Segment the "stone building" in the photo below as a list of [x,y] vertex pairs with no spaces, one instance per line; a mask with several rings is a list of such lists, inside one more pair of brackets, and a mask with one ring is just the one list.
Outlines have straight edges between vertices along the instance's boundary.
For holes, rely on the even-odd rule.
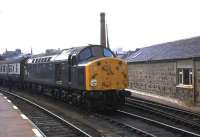
[[134,89],[145,92],[156,94],[167,97],[175,98],[190,104],[200,104],[200,37],[193,38],[180,40],[173,42],[165,43],[143,48],[134,53],[126,58],[128,63],[129,73],[129,88]]

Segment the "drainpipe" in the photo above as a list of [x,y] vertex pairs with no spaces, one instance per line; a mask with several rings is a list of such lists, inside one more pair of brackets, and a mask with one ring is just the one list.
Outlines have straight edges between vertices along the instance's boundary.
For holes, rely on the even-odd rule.
[[192,82],[193,90],[193,94],[194,98],[193,102],[195,105],[196,101],[196,91],[197,93],[196,89],[195,85],[196,87],[195,81],[196,83],[196,75],[195,71],[196,69],[195,60],[196,59],[192,58],[193,65],[192,72],[192,80],[193,84]]

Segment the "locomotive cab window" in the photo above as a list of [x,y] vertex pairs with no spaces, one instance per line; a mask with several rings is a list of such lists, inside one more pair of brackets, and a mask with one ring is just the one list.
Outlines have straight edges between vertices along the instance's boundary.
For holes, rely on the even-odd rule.
[[97,46],[99,47],[94,47],[90,48],[92,49],[92,56],[95,57],[103,57],[102,48],[103,47]]
[[79,58],[80,61],[84,61],[91,57],[91,52],[90,48],[87,48],[85,49],[80,53]]
[[98,46],[93,46],[95,47],[91,47],[87,48],[80,52],[79,56],[79,60],[80,62],[88,60],[92,60],[100,57],[111,57],[115,56],[113,54],[109,49]]
[[113,56],[112,52],[108,49],[104,48],[103,52],[105,57],[113,57]]

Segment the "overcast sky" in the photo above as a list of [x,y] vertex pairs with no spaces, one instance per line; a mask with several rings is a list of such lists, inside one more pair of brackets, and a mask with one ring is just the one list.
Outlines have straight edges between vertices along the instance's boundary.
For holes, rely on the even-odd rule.
[[23,52],[30,52],[31,47],[33,48],[33,52],[36,53],[44,52],[45,49],[56,48],[67,48],[75,46],[83,46],[89,44],[100,44],[100,19],[99,12],[106,12],[106,21],[108,25],[109,37],[110,45],[112,49],[122,47],[126,50],[135,50],[133,49],[160,43],[197,36],[200,36],[200,7],[199,9],[200,1],[198,0],[0,0],[0,53],[4,52],[6,48],[9,50],[13,50],[17,48],[21,48]]

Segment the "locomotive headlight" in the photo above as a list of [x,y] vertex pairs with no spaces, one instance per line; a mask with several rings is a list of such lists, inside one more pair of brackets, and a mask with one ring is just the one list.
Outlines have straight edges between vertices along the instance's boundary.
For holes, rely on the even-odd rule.
[[96,87],[97,85],[97,80],[96,79],[92,79],[90,82],[90,84],[92,87]]

